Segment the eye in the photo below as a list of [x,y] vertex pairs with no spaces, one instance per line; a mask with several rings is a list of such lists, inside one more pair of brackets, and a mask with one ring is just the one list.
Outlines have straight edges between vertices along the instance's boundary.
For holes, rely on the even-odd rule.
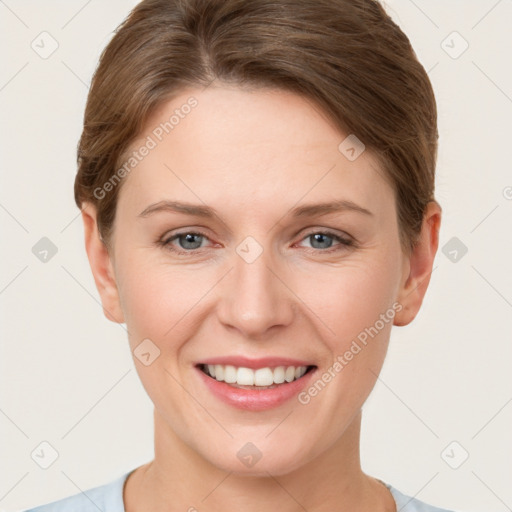
[[[190,253],[202,248],[202,241],[209,238],[204,233],[188,231],[186,232],[176,233],[170,237],[164,238],[158,242],[158,244],[174,252],[181,254]],[[172,243],[177,240],[178,246]]]
[[[344,238],[330,231],[314,231],[316,232],[311,232],[305,236],[302,240],[309,240],[314,251],[312,252],[326,252],[328,253],[345,249],[346,247],[355,246],[354,239]],[[333,240],[339,243],[333,247]]]
[[[191,254],[205,247],[202,242],[209,239],[204,233],[197,231],[184,231],[163,238],[157,242],[158,245],[178,254]],[[302,240],[309,240],[311,244],[311,248],[310,252],[319,253],[329,253],[343,250],[348,247],[355,246],[355,241],[350,238],[345,238],[335,233],[328,231],[313,231],[306,235]],[[333,241],[339,242],[333,246]]]

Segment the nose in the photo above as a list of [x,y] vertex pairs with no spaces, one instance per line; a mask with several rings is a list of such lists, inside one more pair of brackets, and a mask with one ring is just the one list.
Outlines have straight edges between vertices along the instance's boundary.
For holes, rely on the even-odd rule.
[[234,268],[223,281],[220,302],[218,306],[218,318],[224,325],[238,330],[242,336],[248,339],[260,339],[268,335],[268,331],[273,330],[279,326],[287,326],[293,321],[294,311],[294,296],[283,272],[279,272],[279,266],[275,264],[269,249],[265,249],[254,261],[249,262],[235,252],[232,259]]

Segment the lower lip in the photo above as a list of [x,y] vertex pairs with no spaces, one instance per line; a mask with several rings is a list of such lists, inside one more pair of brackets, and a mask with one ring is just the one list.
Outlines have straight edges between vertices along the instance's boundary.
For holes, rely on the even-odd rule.
[[284,383],[272,388],[257,390],[237,388],[231,386],[223,381],[219,381],[207,375],[200,368],[195,367],[200,377],[211,392],[223,402],[240,409],[254,411],[268,410],[279,406],[297,395],[308,383],[315,372],[316,368],[311,370],[295,381],[288,383]]

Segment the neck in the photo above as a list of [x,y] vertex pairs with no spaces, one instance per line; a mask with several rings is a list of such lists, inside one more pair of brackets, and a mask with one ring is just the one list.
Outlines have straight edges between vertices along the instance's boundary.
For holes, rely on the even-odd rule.
[[325,511],[354,512],[373,510],[377,512],[396,511],[395,504],[388,490],[374,479],[364,474],[361,470],[359,448],[361,417],[361,410],[356,416],[339,439],[319,456],[289,473],[277,476],[266,472],[266,476],[249,476],[223,470],[211,464],[179,439],[155,410],[155,457],[153,461],[135,470],[125,484],[124,497],[126,512],[149,510],[156,512],[172,510],[205,510],[217,512],[233,509],[239,509],[249,512],[265,511],[294,512],[321,512]]

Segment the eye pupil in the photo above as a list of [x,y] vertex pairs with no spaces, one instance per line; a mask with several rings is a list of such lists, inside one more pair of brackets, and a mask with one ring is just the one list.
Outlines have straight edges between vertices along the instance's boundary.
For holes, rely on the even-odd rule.
[[[188,233],[184,235],[182,235],[178,238],[181,240],[185,239],[185,243],[184,245],[180,243],[184,249],[195,249],[199,248],[201,244],[201,240],[199,240],[199,244],[196,239],[196,241],[193,240],[197,237],[201,238],[202,235],[197,234],[193,233]],[[197,246],[197,247],[193,245],[198,244]],[[188,245],[191,244],[192,246]]]
[[[320,244],[324,243],[325,245],[325,241],[324,238],[327,238],[327,242],[330,239],[332,243],[332,239],[333,238],[328,235],[320,233],[316,233],[316,234],[311,235],[313,239],[315,242],[319,242]],[[315,247],[315,243],[312,243],[312,246],[316,248],[326,248],[326,247]],[[332,244],[327,243],[327,247],[328,248]]]

